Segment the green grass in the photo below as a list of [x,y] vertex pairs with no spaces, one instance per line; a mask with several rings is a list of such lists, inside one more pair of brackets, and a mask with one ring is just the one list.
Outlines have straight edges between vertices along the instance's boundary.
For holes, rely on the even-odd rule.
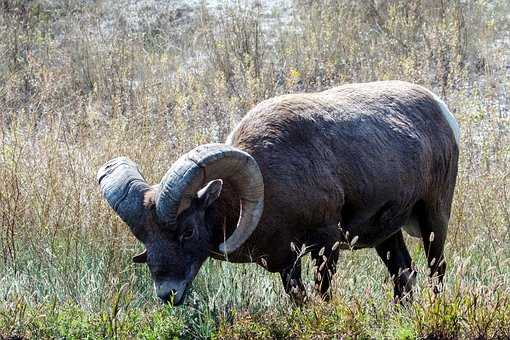
[[[92,299],[85,295],[87,301],[78,301],[70,297],[45,296],[28,302],[26,297],[11,294],[10,300],[3,307],[0,319],[0,328],[6,334],[18,334],[32,338],[96,338],[101,337],[170,338],[175,336],[190,338],[215,336],[225,338],[290,338],[330,337],[334,334],[352,337],[381,337],[411,338],[420,337],[457,338],[474,337],[491,338],[508,336],[510,329],[510,314],[508,260],[498,265],[477,253],[470,260],[461,254],[449,255],[450,265],[444,293],[437,298],[432,294],[422,269],[414,302],[403,306],[391,304],[391,286],[384,269],[372,251],[346,252],[340,262],[340,268],[335,281],[333,302],[325,303],[312,296],[308,305],[301,309],[292,305],[282,291],[278,277],[246,265],[242,266],[209,261],[195,282],[187,303],[182,307],[161,306],[153,297],[147,272],[135,273],[117,281],[107,294],[99,290],[96,295],[103,295],[94,308],[86,305]],[[424,256],[416,256],[419,268],[424,269]],[[126,271],[136,272],[134,266],[125,263]],[[84,291],[93,289],[84,282]],[[412,249],[421,252],[416,243]]]
[[[0,10],[0,336],[30,338],[379,338],[510,338],[510,72],[509,4],[505,1],[379,1],[375,3],[325,0],[316,2],[284,1],[273,8],[253,6],[251,2],[222,3],[220,10],[205,6],[183,14],[168,7],[131,11],[122,1],[118,8],[108,2],[86,3],[51,0],[47,2],[6,1]],[[420,83],[441,95],[461,124],[462,135],[459,174],[446,249],[448,267],[444,293],[434,298],[429,287],[421,243],[408,237],[407,242],[419,272],[414,302],[401,306],[392,304],[392,287],[385,268],[373,250],[342,251],[334,281],[332,302],[326,304],[313,295],[310,263],[305,260],[305,278],[311,301],[301,309],[294,306],[282,290],[279,275],[269,273],[256,266],[207,261],[195,280],[184,307],[162,306],[155,296],[147,267],[132,264],[130,258],[142,248],[102,198],[94,174],[105,161],[122,154],[136,161],[149,182],[157,183],[177,156],[201,143],[222,141],[247,110],[261,100],[278,94],[319,90],[342,83],[396,78]]]

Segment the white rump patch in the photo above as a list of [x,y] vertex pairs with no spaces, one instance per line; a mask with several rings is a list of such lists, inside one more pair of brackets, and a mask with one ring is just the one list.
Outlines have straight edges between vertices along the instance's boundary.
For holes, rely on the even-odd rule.
[[454,134],[455,139],[458,147],[459,145],[460,147],[460,127],[457,121],[444,102],[441,98],[432,92],[431,91],[427,90],[438,104],[440,108],[441,112],[447,121]]

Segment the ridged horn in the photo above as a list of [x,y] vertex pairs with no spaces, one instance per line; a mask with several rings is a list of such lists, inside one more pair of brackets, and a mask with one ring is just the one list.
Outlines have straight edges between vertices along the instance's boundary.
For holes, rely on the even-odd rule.
[[229,182],[239,194],[241,207],[240,214],[236,229],[228,239],[220,245],[219,250],[223,253],[228,254],[236,250],[245,242],[255,229],[263,212],[264,196],[264,187],[262,175],[255,159],[247,153],[235,147],[223,144],[205,144],[194,149],[179,158],[171,167],[163,178],[160,184],[160,189],[156,197],[156,210],[158,217],[169,225],[175,225],[177,216],[190,205],[191,200],[197,192],[200,189],[210,181],[217,179],[222,179]]
[[130,228],[133,234],[141,241],[144,236],[144,231],[141,225],[144,208],[143,204],[145,191],[146,192],[152,188],[146,182],[135,163],[126,157],[118,157],[107,162],[100,168],[97,174],[97,179],[100,185],[102,194],[110,206]]

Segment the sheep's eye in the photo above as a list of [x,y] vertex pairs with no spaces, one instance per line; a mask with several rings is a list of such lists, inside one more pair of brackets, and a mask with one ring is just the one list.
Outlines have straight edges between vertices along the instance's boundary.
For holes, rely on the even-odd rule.
[[191,238],[194,234],[194,229],[192,228],[188,228],[190,229],[186,229],[181,235],[182,239],[187,239]]

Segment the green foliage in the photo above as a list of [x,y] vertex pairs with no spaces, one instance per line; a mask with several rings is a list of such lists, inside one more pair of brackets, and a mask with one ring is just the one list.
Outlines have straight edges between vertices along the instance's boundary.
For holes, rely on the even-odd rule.
[[128,305],[120,306],[112,305],[111,309],[95,313],[85,311],[80,305],[70,302],[59,303],[55,300],[50,303],[37,304],[32,306],[20,303],[9,307],[1,313],[0,328],[4,334],[16,334],[30,338],[63,338],[82,339],[115,338],[123,339],[130,337],[149,339],[156,339],[163,338],[167,339],[178,338],[182,333],[184,328],[183,321],[180,317],[175,315],[175,311],[170,308],[148,309],[150,310],[128,308]]
[[[0,336],[18,336],[30,338],[227,338],[478,338],[508,338],[510,334],[510,176],[510,145],[509,2],[500,0],[484,1],[412,1],[288,0],[257,5],[249,1],[192,7],[166,7],[157,2],[133,9],[123,1],[7,1],[0,5]],[[223,141],[239,119],[257,102],[282,93],[318,90],[348,82],[396,78],[420,83],[441,95],[459,121],[462,132],[460,168],[447,245],[448,274],[444,293],[436,298],[430,294],[422,247],[415,239],[406,240],[420,274],[414,302],[401,307],[390,304],[392,289],[384,267],[372,250],[342,253],[333,288],[333,301],[327,305],[311,295],[309,303],[301,309],[294,307],[283,291],[279,276],[252,265],[236,265],[208,260],[197,277],[185,307],[160,306],[152,290],[152,282],[145,267],[132,265],[129,258],[141,248],[120,219],[115,216],[101,197],[95,179],[96,170],[107,160],[122,154],[135,160],[150,183],[157,183],[176,157],[200,143]],[[307,287],[311,292],[311,265],[305,260]]]

